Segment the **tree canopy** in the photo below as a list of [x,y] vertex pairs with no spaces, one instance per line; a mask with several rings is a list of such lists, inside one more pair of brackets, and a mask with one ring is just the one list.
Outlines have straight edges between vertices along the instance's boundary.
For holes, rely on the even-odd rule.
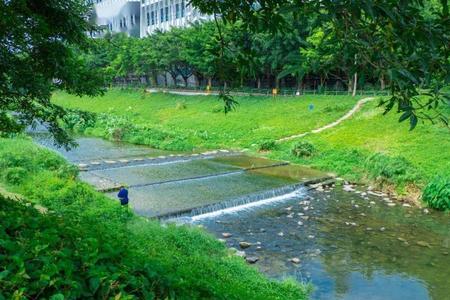
[[89,56],[78,54],[89,49],[90,40],[87,33],[93,28],[88,21],[90,7],[83,0],[68,0],[64,1],[56,0],[43,1],[23,0],[0,1],[0,133],[18,132],[37,121],[43,123],[55,137],[57,142],[68,145],[70,141],[69,136],[60,128],[59,123],[64,116],[64,110],[50,102],[51,93],[56,89],[61,89],[77,95],[95,95],[101,92],[100,88],[103,84],[103,80],[98,68],[93,67],[95,62],[89,60]]
[[392,96],[383,103],[388,113],[395,105],[401,114],[400,121],[410,119],[411,129],[416,126],[418,118],[424,118],[432,121],[439,119],[447,123],[447,117],[434,109],[441,104],[449,105],[449,94],[443,90],[449,85],[450,63],[449,57],[450,49],[450,20],[447,0],[409,0],[397,1],[383,0],[379,1],[367,0],[360,1],[340,0],[309,1],[295,0],[278,0],[248,1],[236,0],[210,1],[192,0],[192,4],[205,13],[219,15],[227,22],[241,22],[247,30],[255,32],[269,32],[273,34],[290,28],[289,19],[301,20],[310,19],[314,16],[313,32],[320,28],[327,29],[325,34],[333,36],[342,53],[342,57],[347,61],[353,61],[352,74],[365,68],[389,79]]

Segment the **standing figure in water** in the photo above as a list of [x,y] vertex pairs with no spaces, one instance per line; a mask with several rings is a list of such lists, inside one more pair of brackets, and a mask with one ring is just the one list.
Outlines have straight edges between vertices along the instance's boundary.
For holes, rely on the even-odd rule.
[[128,191],[123,185],[122,187],[121,185],[120,190],[118,194],[118,197],[122,206],[124,206],[128,205],[129,200],[128,195]]

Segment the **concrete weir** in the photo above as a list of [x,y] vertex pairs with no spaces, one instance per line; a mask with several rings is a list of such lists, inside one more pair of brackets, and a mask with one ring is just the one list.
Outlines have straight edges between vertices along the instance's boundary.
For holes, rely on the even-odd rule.
[[298,190],[303,190],[305,185],[312,180],[322,181],[329,178],[322,173],[308,168],[293,165],[283,162],[248,156],[236,151],[220,150],[197,153],[179,153],[159,150],[146,147],[107,141],[95,138],[79,138],[75,141],[80,145],[69,152],[54,146],[46,132],[33,134],[35,141],[46,147],[58,152],[80,168],[80,178],[108,196],[117,201],[117,190],[122,185],[129,187],[130,207],[138,214],[148,217],[157,217],[164,219],[171,216],[184,215],[201,215],[235,207],[248,206],[252,203],[269,203],[273,201],[281,201]]
[[114,200],[118,189],[121,185],[128,186],[131,206],[136,213],[143,216],[165,220],[176,218],[197,217],[206,214],[210,215],[217,211],[228,210],[237,210],[239,206],[248,207],[266,204],[299,195],[307,190],[307,185],[316,184],[331,178],[320,172],[283,162],[248,156],[233,152],[215,151],[191,155],[177,155],[129,160],[123,159],[112,162],[92,164],[80,173],[80,178],[104,192]]

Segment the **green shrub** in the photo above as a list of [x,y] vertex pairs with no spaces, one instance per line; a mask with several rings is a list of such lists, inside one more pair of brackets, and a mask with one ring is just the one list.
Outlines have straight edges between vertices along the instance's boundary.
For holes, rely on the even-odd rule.
[[365,163],[365,167],[368,173],[370,179],[376,180],[380,182],[385,182],[397,184],[403,184],[411,182],[414,182],[419,179],[418,170],[407,160],[404,157],[398,156],[391,157],[381,153],[376,153],[367,158]]
[[24,180],[27,173],[26,169],[25,169],[21,167],[11,167],[13,168],[6,169],[4,173],[4,177],[7,183],[12,184],[19,184]]
[[316,149],[314,145],[311,142],[307,141],[298,141],[300,142],[296,142],[292,147],[291,152],[295,157],[301,158],[310,157],[316,153]]
[[63,119],[63,125],[66,129],[71,130],[75,132],[84,132],[88,127],[92,127],[95,126],[96,120],[96,116],[94,113],[86,112],[78,110],[68,110],[66,114]]
[[422,200],[426,202],[430,208],[434,208],[440,210],[450,210],[450,177],[438,176],[428,183],[428,184],[423,191]]
[[260,142],[259,142],[257,146],[258,146],[258,151],[267,151],[274,150],[276,147],[276,142],[273,140],[264,140]]

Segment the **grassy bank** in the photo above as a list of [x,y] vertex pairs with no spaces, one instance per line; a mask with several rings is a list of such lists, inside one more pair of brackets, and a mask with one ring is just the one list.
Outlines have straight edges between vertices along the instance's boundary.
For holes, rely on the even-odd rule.
[[[441,125],[421,124],[411,133],[406,123],[398,123],[398,115],[393,112],[384,117],[375,102],[369,103],[351,119],[329,130],[289,142],[279,144],[273,143],[276,139],[320,127],[337,119],[351,109],[358,99],[345,96],[307,96],[292,98],[236,97],[240,104],[236,112],[224,115],[217,97],[193,96],[180,96],[164,94],[144,94],[140,91],[124,90],[111,90],[103,98],[78,98],[61,93],[54,95],[53,101],[66,107],[97,113],[96,121],[86,122],[75,112],[69,120],[70,127],[80,133],[148,145],[169,150],[191,150],[195,148],[245,148],[255,153],[308,165],[324,170],[334,172],[350,180],[380,184],[384,189],[393,190],[400,195],[415,199],[430,182],[438,183],[436,191],[444,191],[442,197],[432,201],[441,201],[450,208],[450,202],[445,195],[450,192],[450,131]],[[298,141],[306,141],[313,150],[308,154],[294,155],[292,149]],[[313,110],[308,109],[310,104],[314,106]]]
[[[117,203],[96,192],[89,186],[76,180],[77,170],[53,152],[34,145],[31,141],[22,139],[0,139],[0,184],[11,192],[21,194],[26,200],[9,200],[0,194],[0,299],[186,299],[305,299],[305,289],[291,281],[277,282],[268,280],[256,270],[246,265],[241,258],[234,256],[219,242],[203,231],[195,228],[169,226],[164,228],[157,222],[137,217]],[[34,204],[47,208],[46,212],[35,210]]]

